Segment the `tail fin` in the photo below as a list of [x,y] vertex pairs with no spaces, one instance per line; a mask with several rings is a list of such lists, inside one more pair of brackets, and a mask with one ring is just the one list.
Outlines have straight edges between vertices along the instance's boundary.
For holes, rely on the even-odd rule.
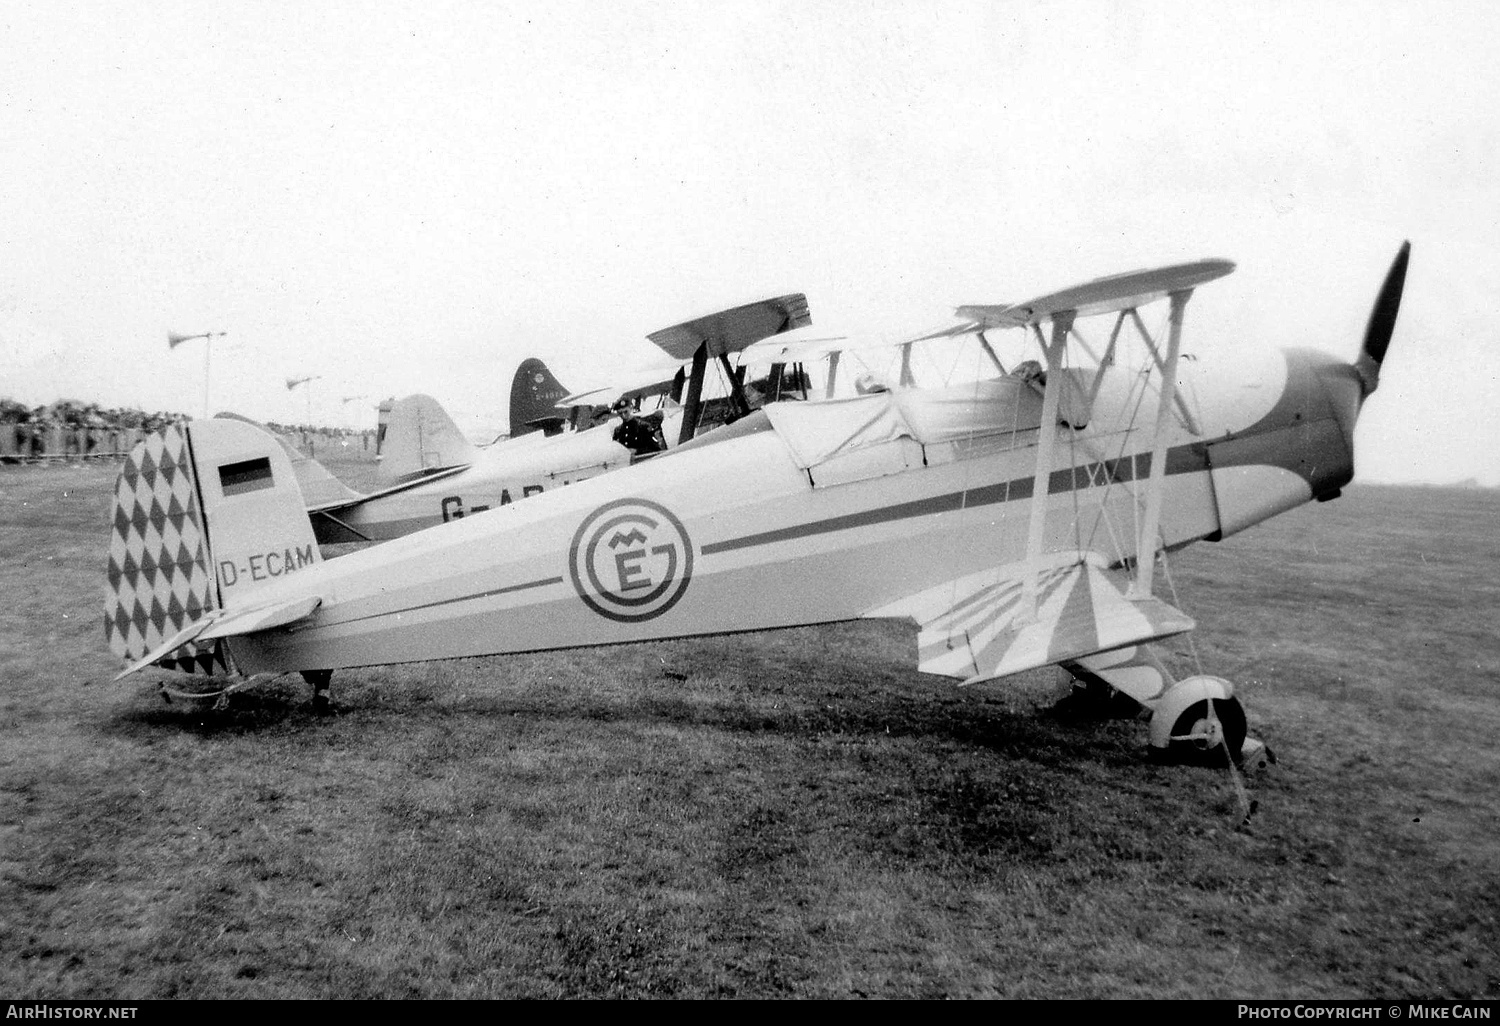
[[[208,420],[169,426],[147,437],[127,457],[118,476],[107,571],[105,634],[112,651],[127,661],[138,661],[218,611],[226,614],[253,604],[253,594],[279,578],[321,561],[291,463],[275,438],[249,424],[232,420]],[[224,640],[193,641],[168,651],[155,662],[165,667],[209,674],[231,670],[232,660]]]
[[462,434],[452,420],[432,397],[418,394],[401,399],[394,404],[384,442],[380,476],[382,481],[394,484],[422,476],[434,470],[473,463],[477,450]]
[[562,416],[555,404],[570,393],[559,383],[541,359],[529,358],[521,363],[513,379],[510,400],[510,437],[516,437],[536,430],[543,425],[534,422],[558,418]]

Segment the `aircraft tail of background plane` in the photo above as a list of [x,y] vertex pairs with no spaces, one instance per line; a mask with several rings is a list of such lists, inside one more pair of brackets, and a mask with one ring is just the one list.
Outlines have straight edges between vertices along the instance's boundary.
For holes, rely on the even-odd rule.
[[105,631],[110,648],[123,659],[209,675],[232,669],[228,650],[210,628],[249,617],[262,628],[290,621],[311,611],[305,598],[292,610],[267,601],[260,592],[283,577],[322,561],[291,462],[276,438],[244,421],[214,419],[169,426],[145,438],[127,457],[117,478],[107,572]]
[[418,394],[403,398],[394,404],[385,436],[379,477],[384,483],[393,484],[415,479],[440,469],[472,463],[477,455],[477,448],[466,439],[453,421],[431,396]]
[[330,504],[357,501],[365,497],[343,483],[315,459],[301,452],[290,444],[283,436],[276,434],[264,425],[249,418],[230,412],[221,412],[215,415],[215,419],[234,420],[249,424],[270,435],[281,445],[290,462],[305,503],[309,507],[326,506]]
[[510,400],[510,437],[514,438],[542,428],[539,422],[561,418],[562,414],[555,405],[570,393],[550,372],[543,361],[537,358],[528,358],[520,364],[513,379]]

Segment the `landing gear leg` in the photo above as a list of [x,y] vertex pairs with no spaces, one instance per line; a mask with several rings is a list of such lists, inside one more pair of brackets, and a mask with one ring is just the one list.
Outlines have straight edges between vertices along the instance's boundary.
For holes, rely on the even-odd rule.
[[305,680],[314,688],[313,707],[314,712],[320,715],[328,715],[333,711],[330,696],[332,670],[310,670],[301,672]]

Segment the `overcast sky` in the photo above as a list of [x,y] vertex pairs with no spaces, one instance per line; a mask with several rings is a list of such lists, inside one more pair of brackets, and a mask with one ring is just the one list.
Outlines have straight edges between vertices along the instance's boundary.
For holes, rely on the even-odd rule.
[[430,392],[466,422],[501,421],[515,364],[538,354],[573,388],[652,361],[645,333],[715,309],[782,292],[805,291],[818,327],[882,337],[942,324],[956,303],[1011,301],[1106,273],[1211,255],[1238,261],[1237,273],[1200,291],[1189,308],[1188,348],[1309,344],[1352,358],[1379,281],[1403,238],[1414,242],[1406,299],[1381,386],[1359,426],[1360,480],[1500,481],[1500,61],[1500,8],[1488,3],[1022,3],[992,2],[418,3],[9,3],[0,14],[0,392],[35,405],[61,397],[201,413],[204,344],[167,349],[166,332],[229,331],[213,348],[212,405],[267,420],[303,420],[307,397],[284,380],[311,374],[316,419],[373,419],[367,405],[382,395]]

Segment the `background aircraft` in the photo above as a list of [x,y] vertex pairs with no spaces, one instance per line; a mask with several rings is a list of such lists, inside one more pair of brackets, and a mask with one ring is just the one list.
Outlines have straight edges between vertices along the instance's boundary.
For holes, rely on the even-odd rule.
[[[295,468],[319,544],[385,541],[628,466],[633,454],[611,438],[615,419],[595,427],[589,414],[623,395],[636,401],[653,391],[650,387],[604,389],[569,397],[539,359],[523,362],[512,384],[511,426],[561,428],[559,402],[579,411],[572,419],[573,430],[529,430],[487,447],[474,446],[431,396],[412,396],[394,403],[382,436],[380,475],[384,487],[371,494],[355,493],[313,460],[297,460]],[[743,385],[743,374],[730,366],[728,356],[772,335],[811,323],[805,297],[799,293],[759,301],[690,320],[647,336],[670,355],[690,361],[692,369],[662,382],[670,405],[662,410],[663,432],[671,447],[719,421],[750,411]],[[709,360],[719,359],[730,382],[728,397],[715,402],[702,397]]]
[[[732,425],[681,444],[672,455],[329,562],[320,561],[283,450],[248,424],[198,421],[154,435],[125,463],[118,490],[105,635],[132,672],[153,664],[250,674],[301,671],[322,695],[335,668],[785,627],[861,617],[909,617],[917,622],[919,668],[975,684],[1051,663],[1124,692],[1151,712],[1151,745],[1243,752],[1247,724],[1230,682],[1200,672],[1176,681],[1149,643],[1193,629],[1192,618],[1152,593],[1157,554],[1199,540],[1217,540],[1307,501],[1333,499],[1354,474],[1353,429],[1362,405],[1375,390],[1400,303],[1410,247],[1403,246],[1379,292],[1358,359],[1348,364],[1311,349],[1289,349],[1257,359],[1179,361],[1185,306],[1196,287],[1229,273],[1234,265],[1215,259],[1105,278],[1015,304],[964,307],[954,335],[1015,328],[1035,336],[1045,355],[1045,370],[936,389],[892,389],[850,399],[771,404]],[[1071,349],[1092,350],[1077,321],[1114,314],[1108,344],[1092,366],[1070,366]],[[1120,361],[1126,326],[1134,327],[1149,358],[1139,371]],[[1137,309],[1166,299],[1166,338],[1153,337]]]

